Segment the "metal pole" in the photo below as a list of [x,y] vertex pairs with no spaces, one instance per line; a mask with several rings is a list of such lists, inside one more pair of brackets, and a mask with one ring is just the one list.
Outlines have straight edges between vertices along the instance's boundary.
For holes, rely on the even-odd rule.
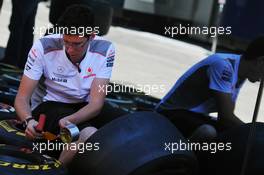
[[[218,7],[218,12],[216,22],[216,27],[219,27],[221,20],[223,9],[226,2],[226,0],[218,0],[219,8]],[[216,36],[213,38],[212,43],[211,52],[215,53],[216,51],[218,40],[218,32],[216,32]]]
[[254,113],[253,117],[252,122],[249,133],[248,138],[246,150],[242,167],[241,174],[241,175],[245,175],[248,162],[248,160],[250,156],[251,149],[253,145],[254,140],[256,133],[256,122],[260,106],[261,102],[262,95],[263,91],[264,78],[262,78],[260,84],[258,92],[258,94],[254,111]]

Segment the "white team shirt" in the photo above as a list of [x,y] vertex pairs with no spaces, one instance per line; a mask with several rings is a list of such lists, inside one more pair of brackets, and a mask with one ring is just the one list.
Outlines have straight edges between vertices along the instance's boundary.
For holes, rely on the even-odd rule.
[[115,50],[112,43],[98,36],[90,41],[86,54],[79,66],[81,71],[79,72],[78,68],[67,58],[61,35],[56,34],[47,36],[46,36],[35,42],[29,53],[26,65],[25,64],[24,75],[33,80],[40,80],[38,85],[33,94],[31,100],[31,107],[33,109],[41,103],[45,101],[54,101],[66,103],[71,103],[88,102],[90,97],[90,89],[94,78],[101,78],[110,79],[115,55]]

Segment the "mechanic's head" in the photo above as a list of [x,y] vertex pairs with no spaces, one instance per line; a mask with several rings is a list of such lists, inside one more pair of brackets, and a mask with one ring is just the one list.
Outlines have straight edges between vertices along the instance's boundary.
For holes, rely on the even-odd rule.
[[66,9],[66,10],[63,14],[59,19],[58,22],[58,26],[60,30],[60,32],[63,36],[64,46],[65,44],[65,49],[68,55],[73,62],[77,61],[81,58],[83,57],[87,50],[89,41],[93,38],[94,20],[94,16],[92,10],[88,7],[84,5],[73,5]]
[[262,76],[263,78],[264,72],[264,36],[262,36],[257,38],[251,42],[243,55],[243,59],[245,60],[247,66],[245,67],[246,71],[245,75],[248,80],[252,82],[254,82],[259,81]]

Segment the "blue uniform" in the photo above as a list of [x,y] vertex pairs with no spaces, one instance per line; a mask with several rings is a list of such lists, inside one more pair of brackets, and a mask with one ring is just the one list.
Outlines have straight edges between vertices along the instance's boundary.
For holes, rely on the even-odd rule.
[[157,111],[171,110],[184,109],[190,111],[204,114],[208,114],[212,112],[217,112],[216,102],[212,95],[212,90],[213,90],[225,93],[230,93],[232,96],[232,101],[235,102],[240,89],[243,83],[238,84],[238,69],[241,55],[231,54],[223,54],[218,53],[210,56],[196,64],[187,71],[176,83],[166,96],[160,102],[157,107]]

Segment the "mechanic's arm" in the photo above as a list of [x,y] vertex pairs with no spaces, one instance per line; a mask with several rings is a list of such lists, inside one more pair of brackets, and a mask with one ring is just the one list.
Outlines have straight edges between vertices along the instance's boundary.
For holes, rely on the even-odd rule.
[[243,124],[243,123],[234,113],[235,104],[234,103],[232,100],[231,94],[227,93],[220,92],[218,91],[212,90],[213,96],[215,97],[217,105],[218,111],[218,119],[221,126],[226,127],[232,127]]
[[28,117],[32,115],[31,113],[30,104],[30,99],[33,92],[38,82],[37,80],[33,80],[24,75],[23,75],[19,88],[17,95],[15,99],[15,106],[16,112],[20,120],[24,120]]
[[[16,112],[20,120],[23,121],[27,119],[28,118],[32,117],[30,106],[30,99],[34,90],[38,83],[38,80],[33,80],[24,75],[23,75],[15,101],[15,106]],[[37,136],[40,136],[40,134],[35,131],[34,126],[35,126],[39,123],[33,119],[29,121],[25,132],[27,137],[31,139],[33,139]]]
[[99,114],[104,104],[106,93],[106,88],[109,82],[109,79],[97,78],[95,78],[92,83],[91,87],[90,98],[89,104],[88,104],[75,113],[66,117],[62,119],[61,119],[59,123],[61,127],[65,127],[66,124],[67,126],[67,121],[72,122],[70,123],[78,124],[87,121],[91,119]]

